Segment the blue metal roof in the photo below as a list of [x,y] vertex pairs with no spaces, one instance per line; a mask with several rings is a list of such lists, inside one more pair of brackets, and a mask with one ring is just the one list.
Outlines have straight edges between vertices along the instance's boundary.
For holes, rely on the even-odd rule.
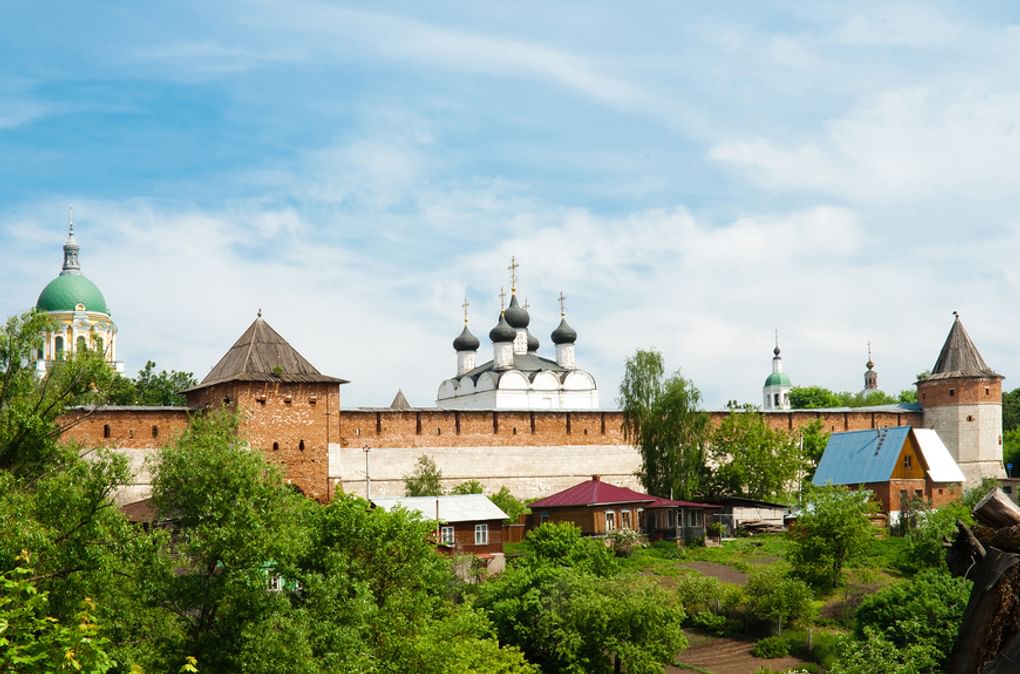
[[910,425],[901,427],[834,433],[830,437],[812,481],[816,485],[855,485],[889,480],[896,465],[904,443],[911,429]]

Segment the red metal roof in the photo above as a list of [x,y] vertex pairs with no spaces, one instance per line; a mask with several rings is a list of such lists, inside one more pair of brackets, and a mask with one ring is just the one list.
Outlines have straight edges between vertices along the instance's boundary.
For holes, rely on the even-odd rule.
[[603,482],[599,479],[593,478],[530,504],[530,508],[581,506],[591,506],[607,504],[637,503],[644,504],[654,502],[656,497],[645,494],[626,488]]

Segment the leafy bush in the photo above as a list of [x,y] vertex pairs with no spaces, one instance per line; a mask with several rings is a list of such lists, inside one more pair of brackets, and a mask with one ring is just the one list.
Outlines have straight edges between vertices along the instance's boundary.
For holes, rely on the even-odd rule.
[[934,510],[924,510],[916,514],[913,528],[908,531],[905,537],[905,546],[900,557],[897,561],[897,566],[906,572],[916,572],[926,568],[947,569],[945,558],[945,550],[942,545],[943,537],[953,537],[956,530],[956,519],[970,522],[970,513],[966,506],[961,503],[953,503]]
[[612,550],[615,555],[621,557],[629,557],[640,544],[640,535],[637,531],[627,528],[613,530],[609,534],[609,538]]
[[843,567],[861,555],[874,538],[874,531],[867,517],[874,507],[868,500],[868,492],[851,491],[844,487],[828,486],[812,490],[809,502],[796,525],[788,532],[793,545],[788,556],[796,575],[816,588],[833,587],[839,585]]
[[838,657],[829,670],[829,674],[874,674],[878,672],[885,674],[924,674],[935,671],[942,671],[936,665],[937,658],[933,655],[931,645],[914,644],[901,649],[868,626],[864,631],[863,639],[844,637],[837,642]]
[[780,635],[784,624],[792,623],[807,617],[811,607],[812,593],[807,584],[798,579],[788,577],[775,569],[770,568],[753,571],[745,587],[748,611],[757,619],[776,625]]
[[751,652],[753,656],[761,658],[779,658],[788,656],[790,653],[790,643],[785,639],[778,636],[770,636],[758,640],[755,644]]
[[936,668],[948,657],[953,644],[969,598],[971,582],[961,578],[955,578],[944,571],[927,569],[920,572],[910,581],[883,590],[863,601],[857,613],[855,634],[859,640],[865,641],[870,633],[902,650],[913,646],[925,650]]
[[705,609],[692,614],[689,613],[685,625],[708,633],[720,635],[725,634],[728,621],[726,616]]
[[690,573],[679,578],[677,585],[677,591],[679,600],[688,613],[707,611],[721,612],[722,592],[718,579],[695,573]]
[[569,522],[556,523],[547,522],[528,532],[523,542],[532,554],[530,562],[534,565],[553,565],[570,567],[600,576],[610,576],[617,568],[617,563],[608,549],[601,540],[584,537],[577,526]]

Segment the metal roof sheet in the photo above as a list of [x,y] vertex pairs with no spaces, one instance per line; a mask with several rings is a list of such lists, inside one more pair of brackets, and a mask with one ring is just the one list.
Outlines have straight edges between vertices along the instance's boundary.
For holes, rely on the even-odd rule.
[[965,476],[937,433],[934,429],[914,429],[913,431],[928,469],[931,480],[937,482],[965,482]]
[[579,506],[589,506],[628,503],[652,503],[657,497],[607,483],[598,478],[593,478],[529,504],[531,508]]
[[386,498],[373,498],[372,503],[388,512],[399,506],[410,511],[419,513],[424,519],[435,520],[438,501],[439,520],[448,523],[476,521],[505,520],[509,516],[483,494],[468,494],[466,495],[454,495]]
[[838,485],[853,485],[888,481],[891,476],[905,441],[910,431],[910,425],[901,427],[834,433],[830,437],[812,481],[817,485],[833,484]]

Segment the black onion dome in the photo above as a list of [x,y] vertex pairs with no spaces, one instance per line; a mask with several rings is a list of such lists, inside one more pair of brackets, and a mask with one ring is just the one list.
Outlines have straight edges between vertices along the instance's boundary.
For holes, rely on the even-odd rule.
[[453,342],[453,346],[456,352],[475,351],[480,347],[480,341],[471,333],[466,325],[465,325],[461,333]]
[[565,318],[561,318],[561,321],[557,328],[551,333],[551,338],[554,344],[571,344],[577,341],[577,332],[567,324]]
[[527,336],[527,348],[529,352],[537,352],[540,346],[540,341],[528,331]]
[[505,311],[505,316],[508,323],[512,328],[519,329],[523,329],[527,328],[530,322],[530,317],[528,311],[521,306],[518,302],[516,294],[513,294],[509,305]]
[[489,333],[490,340],[495,343],[513,342],[516,337],[516,331],[510,326],[502,312],[498,323]]

